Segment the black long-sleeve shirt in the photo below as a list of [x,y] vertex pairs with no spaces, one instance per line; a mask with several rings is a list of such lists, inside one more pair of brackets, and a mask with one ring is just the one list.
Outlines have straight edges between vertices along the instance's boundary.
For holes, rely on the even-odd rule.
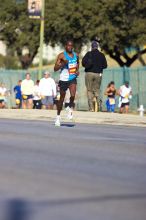
[[86,53],[82,60],[82,64],[84,68],[85,66],[85,72],[101,73],[103,72],[103,69],[107,68],[107,62],[105,57],[103,53],[102,53],[97,49],[95,49],[91,51]]

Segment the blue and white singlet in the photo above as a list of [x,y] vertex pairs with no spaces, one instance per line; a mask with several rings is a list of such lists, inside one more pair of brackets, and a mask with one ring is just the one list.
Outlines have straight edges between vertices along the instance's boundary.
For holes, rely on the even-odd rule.
[[77,64],[78,66],[77,59],[78,59],[76,54],[77,53],[73,52],[73,57],[70,57],[66,51],[64,51],[64,55],[66,60],[68,60],[68,64],[67,64],[61,69],[60,76],[60,80],[63,81],[69,81],[75,79],[77,76]]

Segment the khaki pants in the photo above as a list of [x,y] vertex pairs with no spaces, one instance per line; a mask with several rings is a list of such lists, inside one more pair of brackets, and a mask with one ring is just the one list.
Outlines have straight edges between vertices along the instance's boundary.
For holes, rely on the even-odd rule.
[[101,83],[102,77],[101,75],[97,73],[87,72],[85,75],[85,84],[87,89],[87,93],[88,101],[89,109],[91,112],[94,108],[93,101],[94,96],[97,100],[99,95]]

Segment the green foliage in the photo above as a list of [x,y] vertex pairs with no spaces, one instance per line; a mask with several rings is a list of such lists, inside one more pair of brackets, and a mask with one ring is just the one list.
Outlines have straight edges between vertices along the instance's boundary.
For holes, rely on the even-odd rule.
[[[55,60],[49,61],[47,59],[43,59],[43,66],[47,66],[51,64],[54,64],[55,62]],[[31,67],[39,67],[39,63],[34,63],[36,64],[31,64],[30,68]]]
[[[39,21],[35,20],[29,19],[27,12],[27,5],[26,3],[20,4],[16,4],[15,0],[6,0],[1,2],[0,15],[0,19],[1,31],[0,36],[1,40],[4,40],[8,48],[11,48],[11,51],[16,51],[23,68],[27,68],[29,66],[37,52],[39,44],[39,28],[40,24]],[[25,60],[22,53],[24,47],[27,47],[29,51],[27,62],[23,61]]]
[[16,57],[10,56],[4,56],[0,55],[0,68],[9,69],[20,69],[20,66],[19,61]]
[[[141,51],[140,50],[141,45],[145,45],[146,41],[146,14],[143,12],[146,11],[146,0],[109,0],[107,1],[105,0],[103,6],[99,12],[99,20],[96,24],[97,32],[102,40],[102,46],[105,51],[113,58],[117,60],[120,65],[122,66],[126,65],[127,66],[131,65],[133,61],[138,58],[139,54],[146,52],[145,50]],[[126,53],[125,48],[129,48],[131,47],[135,48],[136,53],[131,57]],[[105,15],[103,20],[102,15]]]
[[[108,54],[114,59],[122,66],[130,66],[141,54],[146,52],[146,50],[141,50],[141,45],[145,45],[146,41],[146,0],[103,0],[89,0],[91,1],[83,0],[78,1],[74,0],[67,0],[69,1],[62,0],[55,2],[55,7],[52,13],[52,9],[54,5],[54,0],[49,0],[51,1],[47,1],[46,8],[46,26],[45,37],[46,43],[50,41],[53,45],[57,42],[64,43],[67,37],[74,39],[76,49],[80,50],[82,46],[88,42],[88,41],[97,37],[101,39],[101,45],[104,51]],[[130,47],[134,47],[136,52],[132,57],[127,54],[125,49]]]
[[51,9],[54,7],[54,0],[50,0],[46,2],[46,14],[45,35],[45,39],[46,43],[51,42],[53,46],[56,43],[60,43],[64,44],[67,39],[73,39],[75,43],[75,46],[76,50],[80,51],[82,46],[88,42],[90,37],[88,33],[90,28],[91,24],[90,20],[92,16],[92,12],[91,9],[93,0],[88,1],[84,0],[77,1],[73,0],[64,1],[66,0],[64,0],[56,1],[54,10]]
[[[75,49],[80,52],[82,46],[94,38],[97,37],[101,39],[101,46],[103,50],[119,63],[120,66],[129,66],[142,54],[146,52],[145,48],[141,50],[141,46],[146,44],[146,0],[97,0],[89,0],[91,1],[83,0],[45,0],[45,43],[54,45],[56,44],[63,44],[68,39],[73,39],[75,43]],[[39,44],[39,35],[40,21],[38,20],[29,19],[27,12],[27,3],[17,4],[15,0],[5,0],[1,2],[0,15],[0,38],[5,41],[8,47],[14,52],[16,51],[23,68],[27,68],[31,63],[38,50]],[[131,47],[135,48],[135,54],[129,55],[125,49]],[[24,57],[21,50],[26,46],[29,50],[29,54]]]

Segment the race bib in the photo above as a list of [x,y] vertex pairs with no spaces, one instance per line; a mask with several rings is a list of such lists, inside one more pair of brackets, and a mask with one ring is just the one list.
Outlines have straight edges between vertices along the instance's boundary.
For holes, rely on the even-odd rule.
[[77,63],[69,63],[68,66],[69,70],[69,74],[76,74],[77,70]]
[[109,104],[111,105],[115,105],[115,99],[113,98],[109,98]]

